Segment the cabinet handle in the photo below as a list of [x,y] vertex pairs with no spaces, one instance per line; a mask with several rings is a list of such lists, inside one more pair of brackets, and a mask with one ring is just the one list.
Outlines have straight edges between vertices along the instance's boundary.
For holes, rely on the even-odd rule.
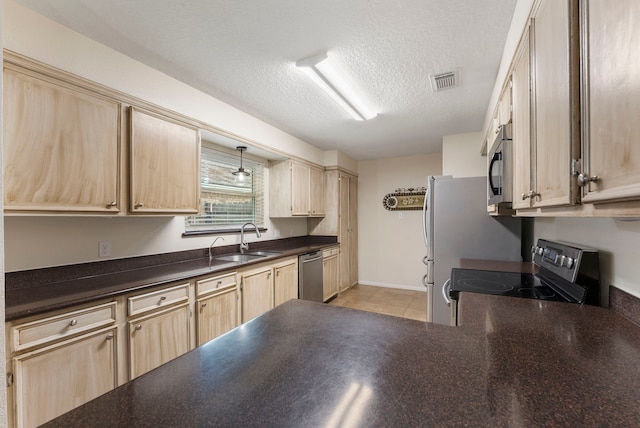
[[535,197],[539,198],[541,196],[540,193],[534,191],[534,190],[530,190],[528,194],[522,193],[521,198],[522,196],[522,200],[525,200],[529,198],[533,199]]
[[138,331],[140,331],[142,329],[142,325],[140,324],[139,324],[135,326],[135,330]]
[[69,326],[73,326],[72,327],[77,325],[77,321],[76,319],[72,319],[69,323]]
[[115,201],[113,201],[107,204],[108,209],[109,208],[118,206],[117,205],[117,202]]
[[268,280],[271,276],[271,272],[269,272],[267,276]]
[[141,202],[139,202],[135,204],[134,207],[135,208],[140,208],[144,206],[145,205]]
[[105,339],[108,340],[114,339],[113,338],[113,334],[108,334]]
[[207,306],[207,303],[202,303],[201,306],[201,308],[203,308]]
[[588,174],[580,173],[577,177],[577,182],[579,187],[585,187],[590,182],[597,182],[599,181],[599,177],[595,176],[588,176]]

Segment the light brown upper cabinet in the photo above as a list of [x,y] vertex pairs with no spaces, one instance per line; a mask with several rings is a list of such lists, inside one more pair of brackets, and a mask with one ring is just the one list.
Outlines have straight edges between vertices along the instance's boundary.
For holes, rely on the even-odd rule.
[[638,51],[640,44],[640,3],[636,0],[583,0],[581,4],[583,53],[582,57],[583,75],[583,154],[579,182],[584,185],[582,202],[586,203],[633,199],[640,199],[640,58]]
[[200,183],[200,134],[198,129],[156,114],[131,107],[130,114],[130,212],[145,214],[190,214],[198,212],[198,206]]
[[269,217],[324,217],[325,213],[324,172],[323,168],[292,160],[286,160],[272,163],[269,170],[270,178]]
[[532,175],[531,188],[526,195],[534,208],[576,204],[579,200],[577,184],[572,175],[572,161],[579,158],[580,151],[579,94],[579,57],[577,0],[542,0],[534,11],[530,26],[532,87]]
[[121,125],[120,103],[87,90],[72,86],[47,75],[24,69],[5,60],[4,70],[3,109],[4,200],[6,212],[45,212],[118,213],[120,209],[119,159],[121,143]]

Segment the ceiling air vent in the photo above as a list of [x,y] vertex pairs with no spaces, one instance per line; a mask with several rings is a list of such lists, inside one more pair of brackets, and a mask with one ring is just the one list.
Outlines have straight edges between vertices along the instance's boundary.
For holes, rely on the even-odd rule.
[[459,70],[447,72],[436,74],[432,74],[429,76],[432,90],[435,92],[453,88],[459,85]]

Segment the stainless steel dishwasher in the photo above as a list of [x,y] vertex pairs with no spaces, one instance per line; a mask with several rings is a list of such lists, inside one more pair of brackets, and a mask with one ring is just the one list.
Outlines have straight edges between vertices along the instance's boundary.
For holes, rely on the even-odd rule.
[[323,254],[321,250],[299,255],[299,299],[319,302],[323,302]]

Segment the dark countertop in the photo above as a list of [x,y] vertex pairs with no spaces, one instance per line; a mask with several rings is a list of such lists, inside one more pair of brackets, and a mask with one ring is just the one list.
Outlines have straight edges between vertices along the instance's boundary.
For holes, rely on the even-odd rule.
[[637,426],[640,416],[640,370],[640,328],[611,310],[589,306],[468,293],[460,293],[460,327],[450,327],[299,300],[291,300],[236,329],[48,423],[48,427],[213,426],[276,426],[281,427],[352,426],[400,427],[419,426],[494,426]]
[[[5,321],[8,321],[93,301],[117,296],[151,287],[234,270],[280,258],[298,255],[328,247],[337,245],[337,240],[333,237],[333,242],[325,237],[301,237],[305,239],[276,240],[252,244],[250,251],[279,251],[280,255],[263,257],[245,263],[227,262],[214,259],[210,262],[204,250],[128,259],[109,262],[100,262],[49,269],[12,273],[6,274],[5,303]],[[233,251],[238,246],[216,247],[214,256],[222,255]]]

